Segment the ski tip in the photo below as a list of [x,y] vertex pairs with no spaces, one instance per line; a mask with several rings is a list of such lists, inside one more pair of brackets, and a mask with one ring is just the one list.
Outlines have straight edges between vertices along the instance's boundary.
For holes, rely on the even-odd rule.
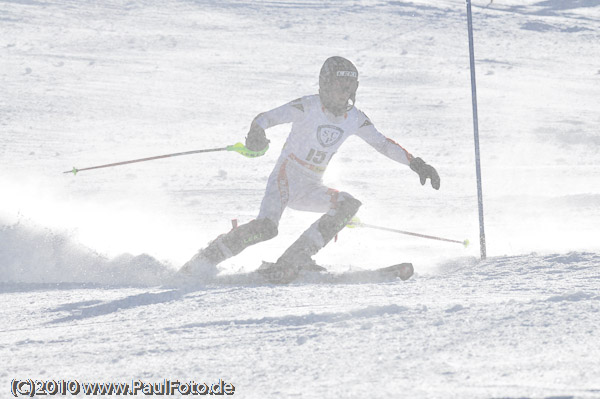
[[391,273],[399,278],[404,281],[408,280],[414,273],[414,268],[412,263],[402,263],[378,269],[379,272],[386,273]]
[[400,272],[399,276],[401,280],[405,281],[409,279],[414,273],[414,268],[412,264],[413,263],[404,263],[400,265]]
[[469,246],[470,242],[468,239],[465,239],[463,242],[464,247],[467,248]]

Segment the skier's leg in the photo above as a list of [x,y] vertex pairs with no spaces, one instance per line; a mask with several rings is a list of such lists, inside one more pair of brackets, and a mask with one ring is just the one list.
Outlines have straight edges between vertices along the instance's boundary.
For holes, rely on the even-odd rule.
[[311,257],[327,244],[340,231],[346,226],[357,212],[362,203],[347,193],[328,190],[331,196],[331,207],[327,213],[322,216],[305,231],[284,253],[278,260],[276,264],[281,264],[285,266],[290,265],[297,267],[301,267],[306,264],[310,265],[313,263]]
[[287,161],[283,161],[271,174],[261,204],[259,215],[255,220],[234,229],[228,233],[219,237],[209,245],[219,249],[220,254],[217,258],[219,262],[236,255],[243,251],[247,247],[255,244],[275,237],[278,233],[278,224],[284,210],[287,205],[289,198],[289,188],[286,171]]
[[278,234],[277,224],[270,219],[264,218],[262,219],[256,219],[235,228],[229,232],[221,235],[214,240],[205,248],[200,251],[182,267],[181,271],[186,273],[200,275],[207,277],[212,277],[218,273],[216,266],[223,261],[240,253],[247,247],[272,238]]
[[276,236],[278,232],[277,225],[269,219],[256,219],[233,229],[229,232],[218,237],[214,240],[205,248],[198,253],[213,265],[216,265],[227,259],[240,253],[247,247],[272,238]]
[[218,237],[205,248],[201,250],[189,261],[182,267],[181,271],[192,274],[197,274],[211,277],[218,272],[215,266],[227,259],[240,253],[247,247],[272,238],[278,234],[278,224],[289,197],[287,189],[287,180],[284,163],[280,168],[276,168],[270,177],[257,219],[233,229],[229,232]]

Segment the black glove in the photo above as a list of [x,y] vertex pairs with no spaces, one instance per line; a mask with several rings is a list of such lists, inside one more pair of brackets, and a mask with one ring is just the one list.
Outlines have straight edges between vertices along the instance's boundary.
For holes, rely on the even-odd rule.
[[266,137],[265,130],[256,123],[253,122],[246,138],[245,144],[246,148],[252,151],[261,151],[268,146],[269,141]]
[[419,175],[421,184],[424,185],[427,178],[430,178],[431,184],[434,189],[438,190],[440,187],[440,178],[436,170],[431,166],[425,163],[421,158],[417,157],[412,159],[410,163],[410,168],[414,171]]

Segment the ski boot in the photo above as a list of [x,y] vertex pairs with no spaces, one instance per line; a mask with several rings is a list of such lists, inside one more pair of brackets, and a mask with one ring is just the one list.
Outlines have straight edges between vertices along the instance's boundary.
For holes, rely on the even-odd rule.
[[327,269],[319,265],[309,256],[299,256],[291,258],[286,256],[283,256],[278,259],[276,263],[267,262],[263,262],[257,271],[260,274],[268,281],[275,284],[286,284],[291,282],[298,277],[301,271],[318,272],[325,272]]
[[201,278],[204,280],[208,280],[213,279],[217,275],[219,271],[216,266],[228,257],[224,254],[220,244],[220,240],[222,236],[220,236],[209,244],[207,247],[201,250],[186,263],[181,268],[178,272],[179,275]]
[[291,282],[297,278],[299,272],[298,268],[291,264],[285,264],[279,261],[275,263],[263,261],[262,265],[257,269],[257,273],[261,275],[267,282],[274,284],[287,284]]
[[326,268],[317,264],[313,259],[309,257],[305,262],[300,263],[299,269],[302,271],[317,272],[326,272],[327,270]]

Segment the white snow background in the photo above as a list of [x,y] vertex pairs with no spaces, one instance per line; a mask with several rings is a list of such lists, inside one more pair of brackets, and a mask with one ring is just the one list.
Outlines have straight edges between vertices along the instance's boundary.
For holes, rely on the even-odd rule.
[[[465,1],[247,1],[230,0],[128,1],[0,0],[0,398],[9,398],[11,379],[63,379],[83,381],[229,381],[236,387],[234,397],[249,398],[525,398],[600,398],[600,0],[473,0],[473,11],[488,259],[480,261],[466,13]],[[267,131],[272,147],[264,157],[249,160],[234,153],[201,154],[70,174],[66,170],[176,152],[225,146],[243,140],[254,115],[317,90],[320,64],[332,54],[348,57],[360,72],[357,104],[382,132],[437,168],[441,177],[441,190],[421,186],[414,172],[383,157],[359,139],[350,139],[334,158],[325,178],[328,185],[351,193],[364,203],[359,213],[362,222],[472,242],[470,247],[360,228],[343,230],[315,259],[335,273],[412,262],[417,272],[411,280],[380,283],[299,281],[288,286],[201,284],[183,289],[165,285],[176,269],[214,237],[229,230],[231,218],[244,223],[256,216],[267,178],[290,128],[286,124]],[[223,274],[255,270],[263,259],[273,261],[318,215],[287,210],[281,222],[279,236],[221,264]]]

